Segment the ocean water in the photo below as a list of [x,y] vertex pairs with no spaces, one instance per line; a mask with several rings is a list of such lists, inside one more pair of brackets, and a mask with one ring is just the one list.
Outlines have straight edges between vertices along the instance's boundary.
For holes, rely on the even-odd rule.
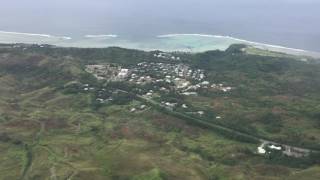
[[285,51],[305,52],[297,49],[309,51],[320,52],[320,0],[314,0],[203,0],[107,0],[30,0],[26,1],[16,0],[2,0],[0,8],[0,43],[11,42],[36,43],[52,44],[62,46],[91,47],[97,47],[120,46],[130,48],[149,50],[153,49],[172,50],[204,51],[214,49],[224,49],[234,43],[246,43],[257,46]]

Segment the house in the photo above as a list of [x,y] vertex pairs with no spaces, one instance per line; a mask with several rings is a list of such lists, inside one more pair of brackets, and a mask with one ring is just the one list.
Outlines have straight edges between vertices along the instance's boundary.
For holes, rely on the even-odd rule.
[[121,69],[118,75],[118,77],[122,79],[127,77],[129,72],[129,69]]
[[193,95],[197,95],[197,93],[195,92],[185,92],[180,94],[188,96]]
[[261,154],[265,154],[266,152],[266,150],[261,146],[259,146],[258,149],[258,153]]
[[281,150],[283,148],[279,146],[277,146],[272,144],[272,145],[267,146],[271,149],[277,150]]
[[135,112],[136,110],[136,108],[131,108],[130,112]]
[[204,115],[204,111],[199,111],[197,112],[200,116]]

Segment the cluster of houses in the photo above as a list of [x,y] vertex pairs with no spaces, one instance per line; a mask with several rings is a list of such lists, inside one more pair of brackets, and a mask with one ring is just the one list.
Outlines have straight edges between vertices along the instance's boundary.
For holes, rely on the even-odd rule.
[[298,158],[307,156],[310,154],[310,150],[305,149],[291,146],[287,145],[283,145],[272,142],[266,141],[264,141],[257,149],[257,153],[260,154],[264,155],[267,154],[271,154],[273,150],[274,151],[277,151],[282,153],[287,156],[292,157]]
[[[165,83],[171,86],[179,92],[184,95],[197,95],[196,91],[201,88],[219,90],[225,92],[231,91],[233,89],[222,84],[211,83],[205,80],[206,76],[204,70],[198,69],[192,69],[188,66],[184,64],[157,63],[151,62],[141,62],[134,67],[129,69],[116,65],[112,64],[98,65],[87,65],[85,70],[89,73],[93,74],[98,80],[119,81],[126,81],[140,85],[151,83]],[[163,91],[168,90],[164,87],[158,88]],[[162,54],[159,55],[163,56]]]
[[[114,64],[94,65],[86,65],[86,71],[94,75],[98,80],[117,81],[123,81],[138,85],[152,84],[157,87],[149,90],[145,89],[145,94],[141,94],[143,98],[151,99],[156,96],[158,96],[160,92],[164,93],[174,91],[185,96],[191,96],[198,95],[200,89],[217,90],[223,92],[227,92],[232,90],[232,87],[225,86],[222,84],[216,84],[208,81],[204,70],[200,69],[193,69],[188,65],[180,63],[172,63],[142,62],[128,68],[123,68],[120,66]],[[168,108],[176,108],[178,104],[170,102],[160,102],[161,105]],[[164,53],[154,54],[154,56],[161,58],[169,58],[169,55]],[[180,108],[187,109],[189,108],[186,104],[180,104]],[[110,100],[100,99],[96,100],[102,103]],[[194,112],[202,116],[204,112]],[[180,59],[177,57],[172,57],[169,59]],[[88,86],[85,90],[90,90]]]
[[156,57],[157,58],[161,58],[169,60],[180,60],[180,57],[179,56],[175,56],[169,53],[161,52],[153,54],[155,58]]
[[[180,93],[184,95],[197,95],[196,91],[202,88],[219,90],[225,92],[231,91],[232,89],[231,87],[227,87],[222,84],[211,83],[205,80],[206,76],[204,70],[198,69],[193,69],[186,65],[180,63],[176,64],[164,63],[142,62],[138,63],[136,67],[131,70],[132,74],[128,81],[138,84],[144,84],[154,82],[161,82],[167,83],[171,85]],[[165,87],[160,87],[160,90],[165,90]]]
[[139,62],[135,68],[133,68],[133,72],[138,74],[143,75],[149,74],[155,78],[160,78],[157,80],[166,80],[171,82],[176,78],[180,78],[191,79],[199,81],[203,80],[205,77],[204,71],[199,69],[195,70],[193,70],[188,66],[184,64],[159,63],[149,62],[141,62],[140,64]]
[[93,75],[99,80],[118,81],[122,81],[126,79],[129,73],[129,69],[122,68],[122,67],[117,65],[111,64],[106,64],[104,65],[87,65],[85,71]]
[[263,143],[257,148],[257,152],[260,154],[265,154],[269,153],[270,155],[271,151],[268,151],[268,149],[271,150],[275,150],[280,151],[283,149],[281,148],[283,147],[272,144],[267,143]]
[[146,109],[147,107],[147,106],[143,104],[141,105],[140,105],[136,107],[131,108],[130,111],[132,113],[139,111],[142,111]]

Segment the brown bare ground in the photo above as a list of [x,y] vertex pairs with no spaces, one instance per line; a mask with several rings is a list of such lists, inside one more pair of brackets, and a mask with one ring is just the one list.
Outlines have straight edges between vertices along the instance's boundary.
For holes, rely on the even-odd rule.
[[6,127],[13,128],[19,128],[32,129],[36,129],[40,128],[40,124],[38,122],[27,120],[19,120],[15,121],[12,121],[8,123],[7,122],[4,126]]

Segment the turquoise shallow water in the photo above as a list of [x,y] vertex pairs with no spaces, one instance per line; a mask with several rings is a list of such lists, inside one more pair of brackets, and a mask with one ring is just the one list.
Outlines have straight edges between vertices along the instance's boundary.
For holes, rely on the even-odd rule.
[[36,34],[0,31],[0,43],[19,43],[42,44],[48,44],[65,47],[99,48],[115,46],[125,48],[145,50],[179,51],[196,52],[202,52],[210,50],[224,50],[233,44],[245,44],[268,50],[276,51],[299,55],[308,55],[320,57],[319,53],[273,45],[253,42],[226,36],[198,34],[171,34],[155,36],[154,37],[134,40],[127,39],[116,35],[88,35],[81,37],[74,38],[70,37],[41,34]]
[[90,47],[99,48],[104,47],[117,46],[127,48],[147,50],[179,51],[185,51],[198,52],[217,49],[224,50],[232,44],[237,43],[241,43],[241,41],[232,39],[227,37],[219,36],[208,35],[192,34],[180,34],[157,36],[151,38],[138,40],[130,40],[114,35],[89,35],[79,38],[63,37],[50,35],[40,34],[17,33],[11,32],[0,32],[0,43],[20,43],[43,44],[49,44],[66,47]]

